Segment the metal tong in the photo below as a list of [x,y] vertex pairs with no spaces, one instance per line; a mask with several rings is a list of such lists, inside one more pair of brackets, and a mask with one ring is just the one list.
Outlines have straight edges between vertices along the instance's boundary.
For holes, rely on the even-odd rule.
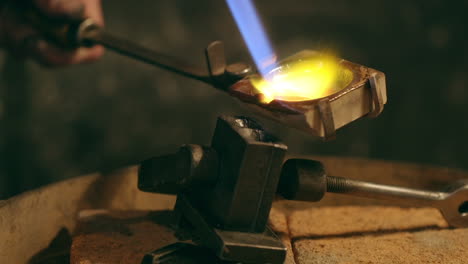
[[71,20],[57,19],[53,19],[46,17],[30,3],[27,1],[8,1],[8,7],[23,15],[24,19],[29,22],[48,39],[65,48],[90,47],[97,45],[102,45],[108,49],[118,53],[183,76],[210,84],[217,88],[223,88],[228,87],[246,75],[246,73],[250,73],[250,67],[246,65],[235,64],[227,66],[225,62],[224,53],[224,47],[221,41],[216,41],[210,44],[206,50],[207,68],[193,66],[181,60],[155,51],[142,46],[128,39],[122,38],[108,32],[89,18]]

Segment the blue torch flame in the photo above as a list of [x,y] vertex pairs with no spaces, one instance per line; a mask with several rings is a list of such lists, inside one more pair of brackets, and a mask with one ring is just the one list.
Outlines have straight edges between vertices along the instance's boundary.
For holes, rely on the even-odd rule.
[[257,67],[261,75],[265,77],[269,71],[271,69],[276,65],[276,56],[266,35],[255,8],[251,0],[227,0],[228,5],[246,44]]

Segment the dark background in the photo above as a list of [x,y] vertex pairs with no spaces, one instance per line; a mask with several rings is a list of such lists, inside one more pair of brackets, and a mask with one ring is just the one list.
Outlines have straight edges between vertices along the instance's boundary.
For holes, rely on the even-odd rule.
[[[468,126],[465,121],[468,111],[468,51],[467,20],[468,1],[446,1],[294,0],[283,1],[257,0],[256,4],[272,42],[281,58],[303,49],[334,49],[345,59],[386,72],[389,101],[382,115],[374,120],[363,119],[340,130],[336,141],[325,143],[296,131],[267,123],[289,146],[291,152],[330,155],[364,157],[415,162],[462,168],[468,167],[466,154]],[[48,183],[99,170],[108,170],[136,163],[149,157],[173,151],[183,143],[209,144],[217,116],[221,114],[242,114],[246,113],[234,99],[205,85],[120,56],[108,51],[104,58],[95,64],[56,70],[43,69],[31,62],[24,63],[4,54],[0,56],[0,199]],[[203,49],[210,42],[217,39],[225,41],[230,62],[250,60],[246,48],[224,2],[220,0],[163,0],[159,1],[143,0],[136,1],[114,0],[103,1],[107,26],[109,30],[157,50],[183,57],[196,64],[203,65]]]

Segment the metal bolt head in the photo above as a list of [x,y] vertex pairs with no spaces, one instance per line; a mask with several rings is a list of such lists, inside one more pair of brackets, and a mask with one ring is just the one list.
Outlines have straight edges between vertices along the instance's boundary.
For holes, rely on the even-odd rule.
[[143,191],[170,194],[177,194],[192,187],[200,185],[210,186],[216,179],[217,168],[218,164],[216,151],[210,148],[197,145],[183,145],[176,154],[161,156],[144,161],[140,166],[138,176],[138,188]]
[[290,200],[309,201],[318,201],[322,199],[326,192],[326,182],[327,176],[323,164],[320,162],[312,160],[296,159],[289,159],[284,165],[281,174],[280,181],[278,187],[278,193],[286,199]]

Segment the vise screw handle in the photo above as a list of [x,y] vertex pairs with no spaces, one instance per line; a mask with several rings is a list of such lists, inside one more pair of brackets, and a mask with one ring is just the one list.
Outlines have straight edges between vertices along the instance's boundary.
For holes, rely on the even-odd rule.
[[92,19],[78,16],[73,19],[50,18],[41,13],[30,1],[12,0],[7,0],[4,8],[9,8],[14,9],[16,13],[21,14],[24,20],[28,21],[37,30],[43,34],[49,40],[66,49],[74,49],[82,46],[89,47],[96,45],[101,45],[120,54],[146,63],[186,77],[207,83],[212,85],[212,80],[206,69],[191,65],[185,61],[151,50],[125,38],[118,37],[108,32],[102,27],[94,22]]
[[283,167],[278,189],[278,193],[287,199],[293,200],[312,201],[317,201],[321,200],[326,192],[351,195],[356,196],[390,201],[397,206],[432,207],[439,209],[444,217],[451,226],[458,227],[468,227],[468,180],[463,180],[452,183],[440,191],[432,191],[379,184],[340,177],[328,176],[322,164],[318,161],[299,159],[292,159],[287,161]]

